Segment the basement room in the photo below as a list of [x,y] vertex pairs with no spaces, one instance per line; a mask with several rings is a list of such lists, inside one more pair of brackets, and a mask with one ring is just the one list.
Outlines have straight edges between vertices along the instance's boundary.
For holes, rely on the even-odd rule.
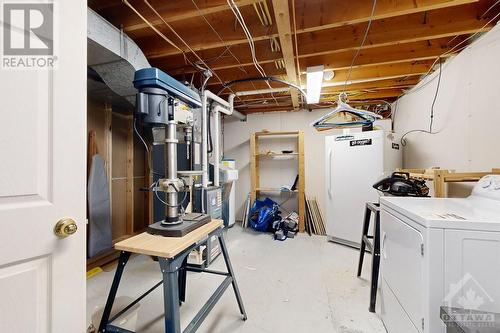
[[0,154],[0,332],[19,333],[330,333],[500,333],[500,49],[500,0],[2,0],[0,6]]

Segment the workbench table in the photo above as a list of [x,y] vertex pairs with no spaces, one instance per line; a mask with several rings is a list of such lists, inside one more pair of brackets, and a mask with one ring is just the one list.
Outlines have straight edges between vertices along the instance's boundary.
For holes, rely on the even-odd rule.
[[[165,332],[172,333],[180,333],[180,304],[185,301],[185,292],[187,271],[207,273],[226,276],[224,280],[182,333],[189,333],[195,332],[223,294],[229,285],[232,284],[240,311],[243,316],[243,320],[247,319],[246,314],[238,287],[230,261],[222,230],[223,220],[214,220],[181,237],[166,237],[144,233],[135,236],[115,244],[115,248],[121,251],[119,261],[105,307],[98,332],[135,333],[113,325],[113,321],[122,315],[159,286],[163,285],[164,294],[165,322]],[[158,257],[163,279],[126,307],[110,318],[112,308],[123,272],[129,258],[132,253],[147,255]],[[195,267],[187,265],[187,257],[192,250],[210,240],[214,236],[218,238],[228,273]]]

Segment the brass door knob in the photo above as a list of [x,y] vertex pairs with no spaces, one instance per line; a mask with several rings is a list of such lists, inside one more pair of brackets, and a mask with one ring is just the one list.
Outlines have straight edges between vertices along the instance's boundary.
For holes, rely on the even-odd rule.
[[69,218],[64,218],[60,220],[59,220],[56,225],[54,229],[54,232],[58,237],[63,238],[67,237],[75,233],[77,233],[76,232],[78,228],[76,223],[73,219]]

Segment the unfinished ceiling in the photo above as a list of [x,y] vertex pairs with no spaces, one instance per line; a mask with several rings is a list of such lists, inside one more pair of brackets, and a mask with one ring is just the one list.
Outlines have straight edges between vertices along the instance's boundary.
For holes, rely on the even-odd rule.
[[[257,64],[253,60],[249,42],[227,0],[89,0],[89,6],[129,36],[140,46],[152,66],[160,68],[181,81],[193,82],[196,87],[201,87],[202,75],[197,66],[208,67],[215,73],[208,83],[208,90],[218,93],[228,81],[252,77],[273,76],[304,86],[306,67],[320,65],[334,71],[334,77],[323,85],[320,104],[308,108],[323,107],[335,101],[339,92],[347,91],[351,102],[368,104],[394,100],[407,89],[415,85],[436,63],[440,56],[444,59],[460,51],[472,41],[478,32],[488,31],[497,23],[500,12],[499,0],[377,0],[372,16],[374,0],[265,0],[234,0],[253,39]],[[241,112],[284,111],[307,107],[297,90],[238,97],[234,102]],[[285,87],[278,83],[260,82],[237,83],[221,93]]]

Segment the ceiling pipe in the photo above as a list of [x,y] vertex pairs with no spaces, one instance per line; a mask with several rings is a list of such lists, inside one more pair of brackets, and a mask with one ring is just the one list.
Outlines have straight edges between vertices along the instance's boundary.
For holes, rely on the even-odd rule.
[[219,178],[220,164],[220,113],[228,114],[229,110],[217,104],[212,110],[214,115],[214,186],[219,186],[220,184]]
[[238,95],[234,94],[230,94],[228,98],[228,101],[230,105],[231,112],[231,116],[232,116],[238,119],[243,122],[246,122],[247,118],[247,116],[238,111],[234,109],[234,98]]
[[[218,106],[216,114],[219,120],[219,111],[227,115],[231,115],[233,111],[232,102],[231,104],[215,94],[208,90],[204,90],[202,97],[202,187],[207,188],[209,184],[208,169],[208,152],[207,148],[208,136],[208,121],[210,121],[208,114],[208,101],[210,100],[217,103],[216,107]],[[218,131],[219,127],[216,123],[216,144],[215,144],[217,152],[214,154],[217,155],[218,153],[218,138],[219,134]],[[218,165],[217,166],[217,171],[214,164],[214,177],[218,180],[219,174]],[[218,160],[218,156],[216,156],[216,164],[218,164]]]
[[236,96],[246,96],[260,94],[272,93],[289,92],[290,90],[289,86],[284,88],[279,88],[263,89],[247,91],[236,92]]

